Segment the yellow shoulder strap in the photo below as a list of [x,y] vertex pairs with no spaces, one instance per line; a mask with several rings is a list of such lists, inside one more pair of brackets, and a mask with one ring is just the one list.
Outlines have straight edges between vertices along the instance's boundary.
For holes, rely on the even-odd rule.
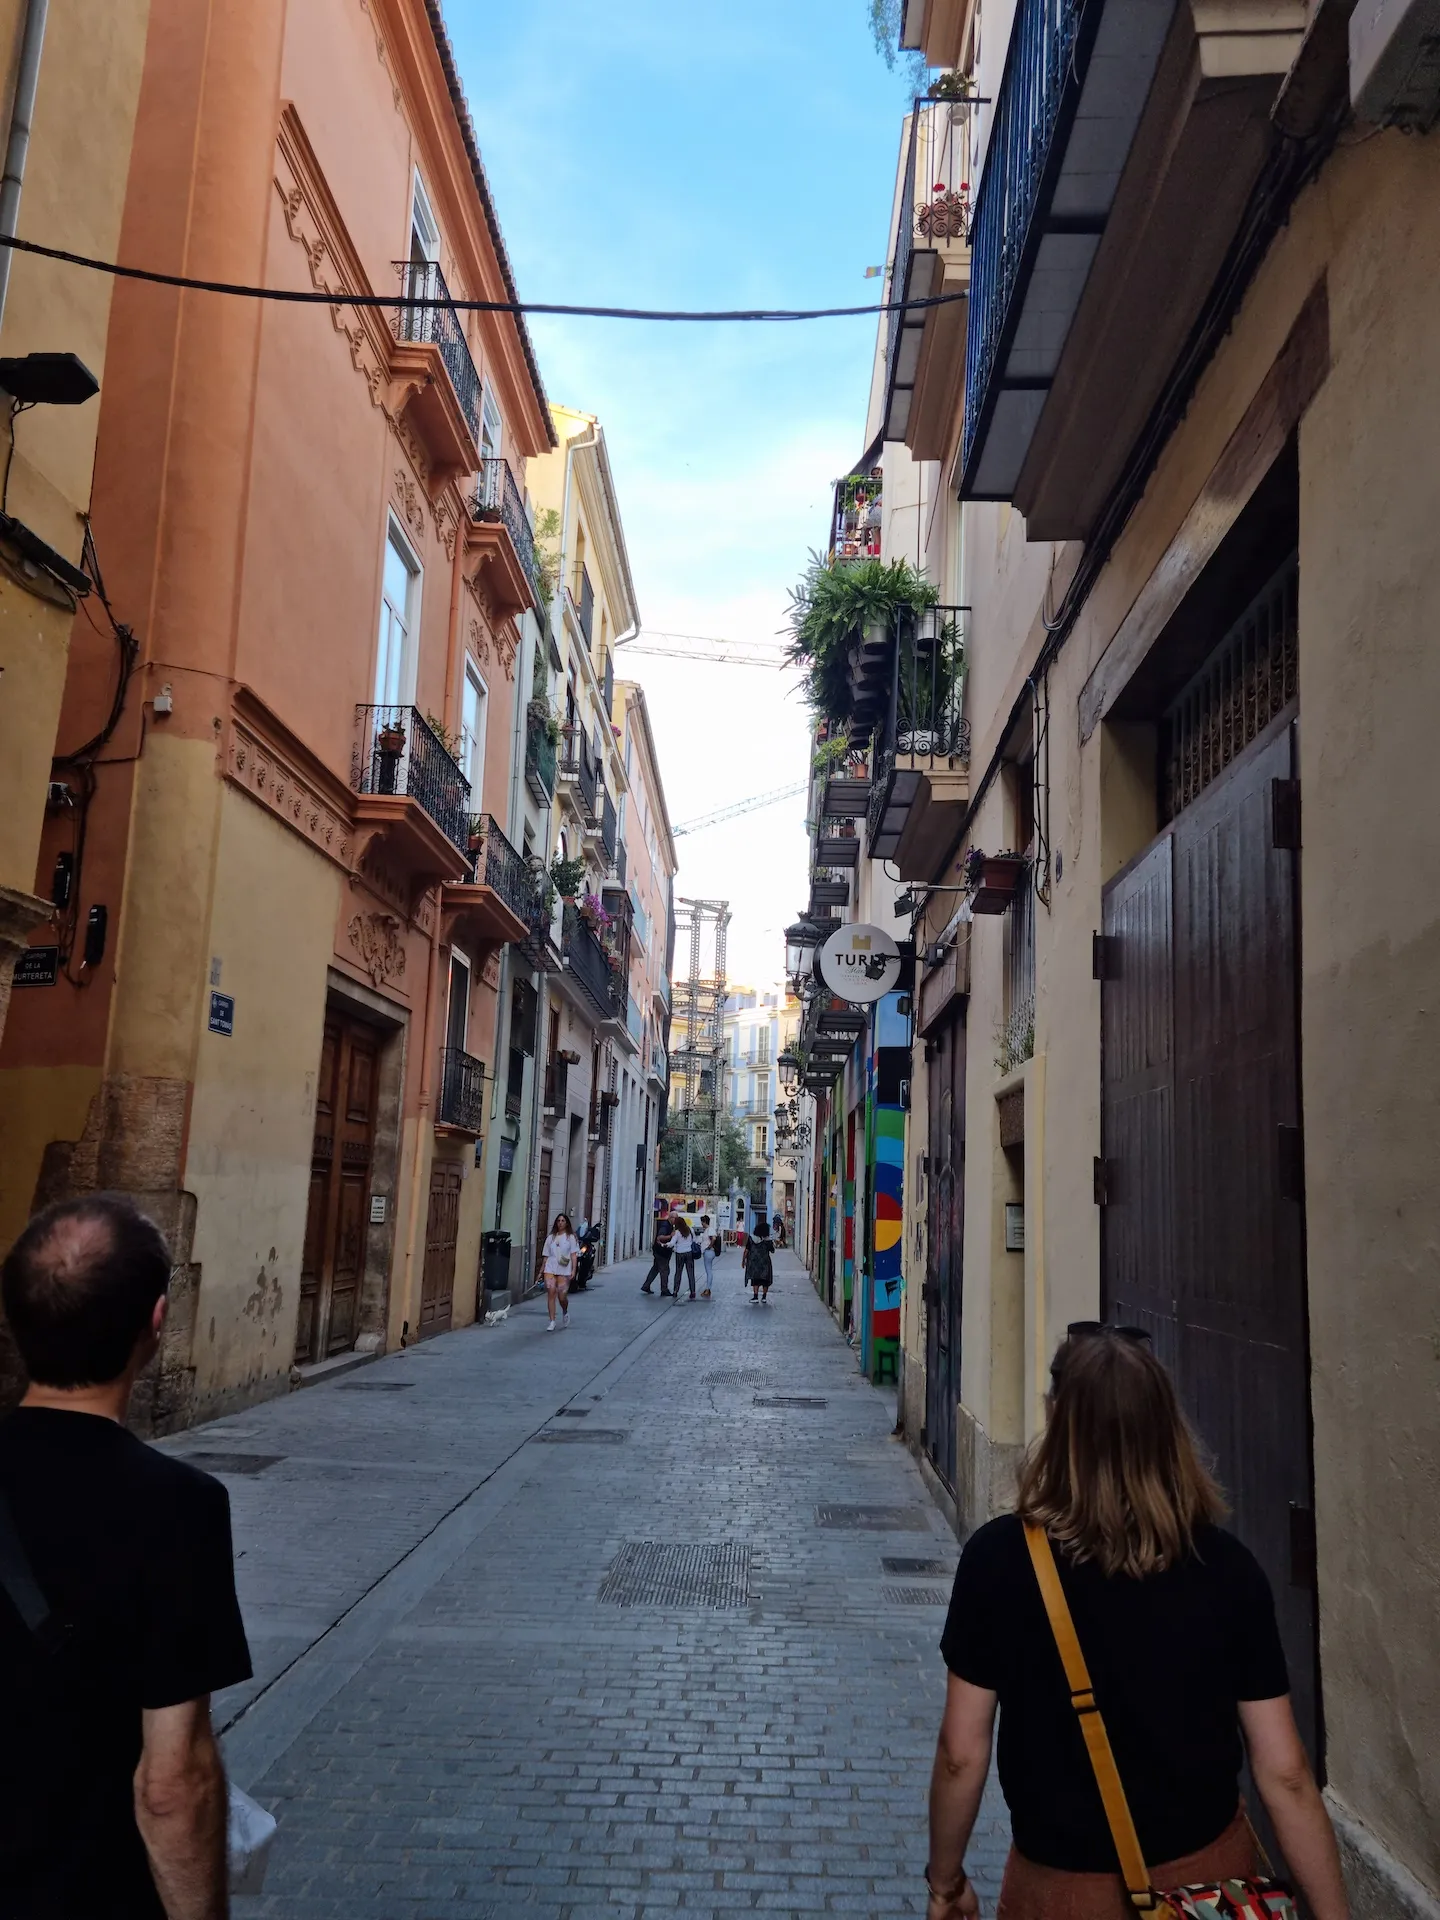
[[1157,1902],[1102,1717],[1095,1700],[1091,1681],[1045,1530],[1027,1523],[1025,1527],[1026,1540],[1079,1722],[1129,1895],[1135,1908],[1146,1911],[1156,1908]]

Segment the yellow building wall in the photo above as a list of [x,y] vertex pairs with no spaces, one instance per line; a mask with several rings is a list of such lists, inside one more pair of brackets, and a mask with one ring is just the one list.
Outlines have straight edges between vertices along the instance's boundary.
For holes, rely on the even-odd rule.
[[233,1036],[214,1035],[203,1020],[198,1034],[184,1184],[198,1202],[193,1258],[200,1270],[193,1355],[197,1417],[287,1382],[293,1356],[329,958],[342,880],[341,870],[228,783],[220,789],[219,861],[201,980],[207,1003],[212,959],[219,962],[219,990],[235,1001]]

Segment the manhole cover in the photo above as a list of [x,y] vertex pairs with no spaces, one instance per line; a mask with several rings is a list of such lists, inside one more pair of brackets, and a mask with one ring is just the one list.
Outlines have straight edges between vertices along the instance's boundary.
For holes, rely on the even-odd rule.
[[542,1443],[573,1443],[618,1444],[628,1440],[630,1434],[625,1430],[561,1428],[543,1430],[534,1437]]
[[351,1391],[369,1391],[388,1392],[410,1390],[416,1383],[412,1381],[382,1380],[373,1380],[363,1379],[340,1383],[340,1390]]
[[763,1371],[750,1369],[731,1369],[715,1371],[703,1376],[702,1384],[712,1386],[741,1387],[759,1387],[766,1384],[766,1376]]
[[207,1473],[235,1476],[260,1474],[285,1457],[231,1452],[208,1451],[188,1453],[176,1456]]
[[816,1518],[818,1526],[837,1530],[928,1531],[929,1516],[926,1509],[917,1507],[892,1507],[828,1504],[817,1507]]
[[601,1602],[623,1607],[644,1606],[735,1608],[747,1606],[750,1596],[751,1548],[734,1542],[682,1545],[646,1541],[627,1543],[613,1561],[600,1586],[598,1597]]
[[953,1579],[954,1567],[949,1563],[939,1559],[898,1556],[884,1556],[881,1563],[883,1571],[889,1574],[917,1578]]
[[943,1589],[934,1589],[921,1587],[892,1585],[882,1588],[882,1598],[890,1605],[922,1605],[945,1606],[948,1602],[948,1596]]
[[758,1395],[754,1396],[753,1405],[763,1408],[799,1408],[822,1409],[828,1406],[827,1398],[789,1395]]

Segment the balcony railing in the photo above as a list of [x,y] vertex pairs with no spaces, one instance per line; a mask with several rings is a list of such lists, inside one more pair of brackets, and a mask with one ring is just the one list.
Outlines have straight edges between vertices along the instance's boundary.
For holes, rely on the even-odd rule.
[[470,786],[440,739],[419,711],[409,706],[360,706],[356,708],[357,736],[352,753],[351,784],[357,793],[404,796],[415,799],[456,848],[466,850],[468,840]]
[[[929,298],[950,290],[967,269],[971,224],[969,170],[973,108],[969,101],[921,97],[913,103],[889,298],[893,303],[887,336],[885,440],[905,441],[924,329],[934,309],[900,306],[903,301]],[[949,269],[951,288],[942,286]]]
[[473,855],[474,882],[493,890],[516,915],[528,924],[534,924],[540,911],[540,893],[533,874],[523,858],[513,847],[490,815],[472,815],[471,837],[479,833],[483,842]]
[[881,558],[883,523],[883,479],[878,469],[872,474],[852,474],[836,482],[830,548],[832,560],[842,564],[864,559]]
[[[1050,168],[1052,149],[1067,93],[1079,97],[1074,57],[1084,7],[1081,0],[1019,0],[971,223],[973,257],[966,354],[967,374],[961,461],[967,490],[976,477],[970,472],[982,421],[988,422],[997,402],[1002,348],[1008,354],[1012,310],[1023,262],[1040,238],[1031,228]],[[1036,409],[1044,394],[1015,392],[1014,400]]]
[[568,1083],[569,1061],[556,1058],[549,1062],[545,1072],[543,1102],[545,1111],[557,1115],[566,1111],[568,1104]]
[[587,570],[582,567],[579,592],[576,610],[578,621],[587,646],[591,643],[593,627],[594,607],[594,589]]
[[502,458],[486,458],[481,461],[481,467],[472,499],[472,512],[476,520],[499,521],[509,534],[538,606],[542,600],[540,568],[532,529],[518,488],[507,461]]
[[923,775],[934,769],[969,766],[970,728],[963,714],[965,675],[964,607],[938,606],[901,615],[891,635],[883,704],[876,723],[872,745],[872,781],[867,818],[867,852],[870,859],[892,859]]
[[613,655],[607,650],[604,656],[601,676],[604,707],[607,723],[613,716],[615,676]]
[[408,304],[398,307],[392,319],[399,340],[436,345],[476,446],[481,439],[481,382],[445,281],[437,262],[395,261],[403,298]]
[[627,879],[627,854],[623,842],[617,842],[614,858],[614,868],[618,884],[622,886],[626,885]]
[[562,942],[566,968],[585,990],[602,1019],[622,1018],[626,991],[622,970],[613,965],[601,942],[573,905],[568,903],[564,908]]
[[547,803],[553,798],[556,784],[557,750],[549,729],[548,716],[532,707],[527,714],[525,773],[527,785],[538,802]]
[[483,1130],[485,1098],[485,1067],[482,1061],[459,1048],[441,1048],[439,1089],[436,1113],[437,1123],[477,1134]]
[[601,836],[607,859],[613,864],[615,858],[617,845],[618,817],[615,805],[607,791],[603,797],[601,816]]
[[598,816],[597,794],[598,790],[598,773],[591,760],[588,741],[583,729],[576,724],[563,728],[561,756],[558,765],[559,775],[568,781],[573,780],[579,793],[583,810],[593,822]]

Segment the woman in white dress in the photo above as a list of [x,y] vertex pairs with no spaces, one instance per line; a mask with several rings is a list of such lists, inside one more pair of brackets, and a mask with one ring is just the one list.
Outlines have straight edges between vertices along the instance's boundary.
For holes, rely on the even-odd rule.
[[579,1250],[579,1244],[569,1215],[562,1212],[555,1216],[551,1232],[544,1242],[542,1253],[542,1273],[547,1295],[548,1319],[547,1331],[556,1331],[556,1309],[558,1300],[561,1327],[568,1326],[568,1290],[575,1273]]

